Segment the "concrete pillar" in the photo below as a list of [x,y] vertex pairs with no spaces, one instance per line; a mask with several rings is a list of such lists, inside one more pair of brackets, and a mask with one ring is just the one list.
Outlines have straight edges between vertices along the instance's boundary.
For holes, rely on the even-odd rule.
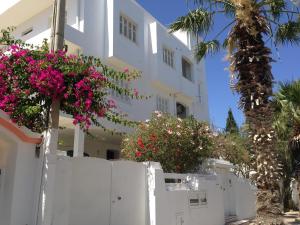
[[73,157],[83,157],[84,149],[84,143],[85,135],[83,131],[80,127],[79,125],[76,125],[74,132],[74,150]]

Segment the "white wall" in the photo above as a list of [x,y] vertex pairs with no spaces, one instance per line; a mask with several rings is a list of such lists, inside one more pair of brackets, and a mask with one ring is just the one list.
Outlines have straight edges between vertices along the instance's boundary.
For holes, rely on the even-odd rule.
[[26,143],[20,140],[12,133],[0,125],[0,153],[1,163],[0,167],[2,172],[0,176],[1,181],[0,198],[0,224],[7,225],[34,224],[35,220],[34,216],[36,212],[36,204],[39,192],[38,189],[38,170],[39,159],[35,157],[35,145]]
[[236,177],[234,181],[235,188],[236,204],[236,214],[239,220],[252,218],[255,216],[256,212],[256,187],[251,184],[248,180],[241,179]]
[[[223,200],[222,193],[217,184],[216,177],[211,177],[210,179],[196,175],[185,175],[181,174],[165,175],[161,169],[155,169],[151,168],[151,176],[147,179],[151,180],[155,179],[155,182],[150,182],[149,190],[151,221],[151,225],[162,225],[166,224],[173,225],[177,225],[178,216],[184,220],[184,225],[198,225],[201,221],[201,225],[219,225],[224,224],[224,209],[222,204]],[[182,184],[182,183],[172,190],[167,190],[164,178],[191,179],[197,184],[193,187]],[[189,205],[189,198],[201,193],[205,191],[207,200],[207,205],[202,205],[195,207]]]

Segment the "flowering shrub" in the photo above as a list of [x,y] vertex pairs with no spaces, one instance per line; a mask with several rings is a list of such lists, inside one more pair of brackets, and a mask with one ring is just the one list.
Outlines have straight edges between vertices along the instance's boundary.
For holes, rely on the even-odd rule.
[[221,158],[225,160],[229,161],[235,165],[235,167],[234,171],[237,175],[241,175],[248,178],[249,177],[249,173],[251,169],[251,161],[249,149],[250,149],[249,143],[247,143],[247,138],[238,133],[232,133],[234,134],[226,133],[219,133],[215,135],[214,136],[213,140],[214,144],[214,149],[212,153],[212,157],[215,158]]
[[30,46],[19,41],[12,39],[8,31],[2,29],[2,36],[0,36],[0,44],[6,48],[0,50],[0,109],[9,114],[12,120],[20,125],[24,125],[34,131],[40,132],[47,129],[49,111],[53,100],[59,100],[61,111],[72,116],[74,124],[80,124],[81,127],[86,130],[93,124],[98,126],[102,126],[99,122],[98,118],[105,118],[115,123],[120,123],[124,125],[130,125],[134,123],[129,121],[122,115],[118,112],[116,104],[113,99],[109,99],[109,90],[113,89],[122,95],[126,95],[132,98],[139,99],[143,97],[138,94],[136,89],[125,89],[115,84],[114,80],[124,80],[129,81],[139,76],[138,72],[129,72],[127,69],[122,72],[117,72],[102,64],[99,59],[91,57],[68,55],[65,51],[49,52],[47,45],[45,42],[42,48]]
[[165,172],[175,172],[179,173],[192,172],[197,170],[203,159],[209,156],[212,150],[212,135],[207,124],[199,122],[192,117],[185,119],[176,118],[168,115],[155,112],[150,120],[140,124],[137,128],[134,133],[128,135],[123,139],[122,146],[122,155],[124,158],[141,162],[144,161],[155,161],[160,162]]

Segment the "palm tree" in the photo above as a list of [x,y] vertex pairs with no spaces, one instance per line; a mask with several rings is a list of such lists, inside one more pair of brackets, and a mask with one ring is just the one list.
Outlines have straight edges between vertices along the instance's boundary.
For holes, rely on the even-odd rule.
[[[234,89],[240,96],[239,106],[243,109],[249,128],[249,136],[251,139],[252,149],[255,154],[255,162],[253,166],[256,170],[255,182],[258,188],[257,199],[257,210],[258,216],[266,216],[273,217],[269,214],[281,214],[281,205],[279,195],[280,165],[278,160],[278,156],[274,150],[276,137],[274,130],[272,128],[272,119],[273,111],[270,102],[270,98],[272,95],[273,78],[271,70],[271,50],[267,46],[267,42],[272,41],[276,44],[298,43],[300,40],[300,19],[298,6],[294,5],[289,1],[281,0],[193,0],[195,8],[186,15],[178,18],[170,27],[171,32],[181,30],[189,32],[197,36],[207,37],[212,30],[215,16],[219,14],[223,14],[232,20],[215,37],[210,40],[199,41],[195,47],[195,56],[199,61],[208,54],[211,54],[217,51],[222,47],[227,49]],[[229,29],[229,33],[221,46],[220,34]]]
[[280,83],[279,86],[280,86],[279,90],[275,95],[275,108],[276,114],[275,127],[278,133],[282,136],[288,137],[293,147],[297,147],[300,143],[300,80],[292,82]]
[[[300,80],[288,83],[280,83],[279,91],[275,95],[274,101],[275,111],[275,120],[274,124],[277,132],[280,138],[288,143],[288,152],[290,156],[292,163],[292,170],[298,182],[298,188],[300,191]],[[300,204],[299,209],[300,211]]]

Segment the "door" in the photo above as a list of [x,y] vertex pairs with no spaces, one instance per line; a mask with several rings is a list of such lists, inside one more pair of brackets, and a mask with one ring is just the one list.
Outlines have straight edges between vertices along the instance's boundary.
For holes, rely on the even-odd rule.
[[132,162],[126,161],[115,161],[112,165],[112,181],[111,204],[111,218],[110,225],[146,225],[146,168],[143,164],[139,163]]
[[233,186],[231,177],[229,174],[225,173],[223,174],[222,175],[222,184],[223,192],[224,204],[224,208],[225,218],[227,217],[236,215],[235,203]]

